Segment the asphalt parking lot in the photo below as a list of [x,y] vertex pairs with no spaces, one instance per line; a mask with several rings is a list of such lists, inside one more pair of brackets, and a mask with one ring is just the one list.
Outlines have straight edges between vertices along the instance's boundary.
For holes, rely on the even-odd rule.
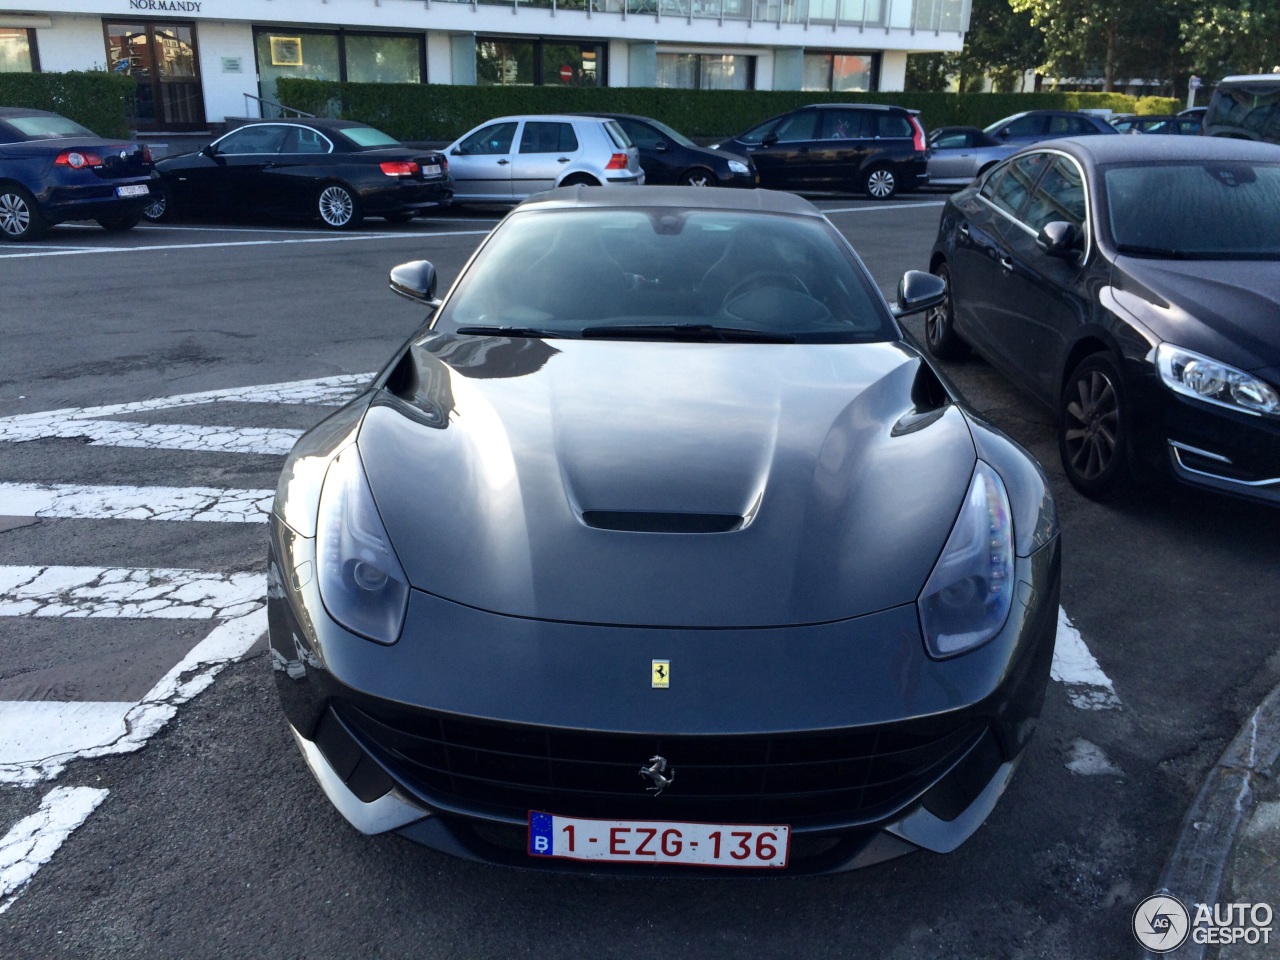
[[[0,838],[0,957],[494,957],[691,957],[1080,958],[1138,956],[1129,916],[1154,885],[1201,779],[1258,700],[1280,680],[1280,511],[1188,491],[1155,490],[1113,507],[1078,496],[1061,475],[1049,413],[1014,391],[976,357],[943,367],[976,409],[1041,459],[1059,500],[1064,556],[1059,658],[1040,729],[1016,778],[984,828],[947,857],[923,853],[851,874],[802,880],[605,880],[505,870],[456,861],[393,838],[355,834],[319,793],[287,733],[261,641],[265,527],[261,516],[291,439],[341,402],[419,324],[422,310],[387,291],[387,268],[406,259],[432,259],[447,285],[497,218],[492,210],[461,211],[397,226],[372,221],[351,234],[277,226],[144,225],[122,236],[82,226],[57,227],[41,245],[0,245],[4,348],[0,353]],[[886,294],[906,268],[924,269],[944,196],[923,193],[880,204],[846,198],[816,201],[858,250]],[[31,823],[66,838],[59,848],[35,841]],[[198,503],[173,492],[204,489]]]

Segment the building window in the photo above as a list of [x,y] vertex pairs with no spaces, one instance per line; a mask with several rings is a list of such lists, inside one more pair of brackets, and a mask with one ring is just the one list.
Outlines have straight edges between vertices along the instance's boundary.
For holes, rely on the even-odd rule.
[[[259,29],[254,32],[261,96],[268,101],[278,101],[276,82],[281,77],[375,83],[421,83],[425,72],[424,37],[419,34],[383,34],[346,31],[313,31],[293,29]],[[264,104],[264,116],[275,114]]]
[[868,92],[878,89],[879,55],[871,53],[851,54],[823,53],[808,53],[804,54],[804,69],[802,89],[808,91]]
[[742,55],[723,55],[659,52],[657,56],[656,73],[656,86],[686,89],[754,90],[755,57]]
[[35,30],[22,28],[0,28],[0,73],[24,73],[37,72],[39,68],[35,37]]
[[596,43],[542,39],[522,40],[491,38],[477,38],[476,49],[477,66],[476,81],[478,85],[545,85],[605,87],[605,45]]

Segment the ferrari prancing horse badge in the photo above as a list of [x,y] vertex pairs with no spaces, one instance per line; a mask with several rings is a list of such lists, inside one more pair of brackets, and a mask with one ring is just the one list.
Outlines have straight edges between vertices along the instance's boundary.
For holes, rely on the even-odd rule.
[[651,684],[653,689],[665,689],[669,688],[670,682],[670,664],[668,660],[662,659],[653,659],[652,666]]

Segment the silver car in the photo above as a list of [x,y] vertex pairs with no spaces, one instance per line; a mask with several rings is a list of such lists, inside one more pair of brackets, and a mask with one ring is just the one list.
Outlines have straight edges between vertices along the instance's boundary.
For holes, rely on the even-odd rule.
[[934,186],[965,187],[979,174],[992,165],[1015,152],[1022,144],[1005,144],[994,139],[978,128],[965,126],[947,126],[930,131],[928,138],[929,154],[928,163],[929,185]]
[[553,115],[499,117],[472,130],[447,147],[451,175],[455,181],[454,201],[513,203],[545,190],[568,185],[639,185],[645,183],[637,150],[616,120],[594,117]]

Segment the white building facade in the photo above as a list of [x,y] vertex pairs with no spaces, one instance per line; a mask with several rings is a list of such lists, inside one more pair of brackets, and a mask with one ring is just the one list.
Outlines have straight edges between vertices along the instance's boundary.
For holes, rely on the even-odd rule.
[[968,23],[970,0],[439,0],[0,0],[0,72],[105,69],[134,77],[138,83],[134,124],[141,131],[204,130],[229,118],[270,114],[280,76],[382,82],[838,91],[901,91],[909,53],[960,50]]

